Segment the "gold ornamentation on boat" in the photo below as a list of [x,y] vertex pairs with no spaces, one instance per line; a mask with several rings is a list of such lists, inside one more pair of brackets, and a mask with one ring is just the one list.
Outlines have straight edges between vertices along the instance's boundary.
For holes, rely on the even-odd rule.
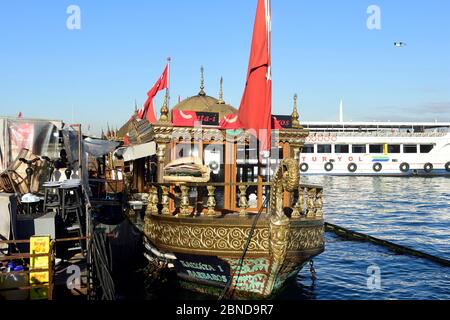
[[324,229],[322,225],[317,226],[305,227],[297,227],[291,226],[290,231],[289,237],[289,241],[287,245],[287,252],[292,251],[307,250],[324,247]]
[[[163,220],[151,218],[147,221],[145,233],[154,243],[173,248],[191,250],[199,250],[242,253],[246,241],[252,226],[216,225],[184,223],[179,221],[172,217],[159,216]],[[323,236],[324,232],[321,224],[308,227],[300,226],[272,225],[272,231],[268,227],[269,223],[258,226],[255,230],[249,246],[249,252],[269,253],[270,241],[274,244],[274,249],[273,254],[278,257],[282,257],[285,251],[290,251],[316,249],[323,247]],[[281,243],[284,239],[290,239],[287,243],[287,247],[283,248]]]
[[[149,238],[156,243],[169,247],[174,247],[184,249],[190,249],[211,251],[234,252],[242,253],[245,244],[250,230],[250,226],[213,226],[176,223],[172,224],[151,219],[146,226],[146,233]],[[269,248],[269,232],[268,228],[256,228],[249,245],[249,251],[264,252],[268,252]]]

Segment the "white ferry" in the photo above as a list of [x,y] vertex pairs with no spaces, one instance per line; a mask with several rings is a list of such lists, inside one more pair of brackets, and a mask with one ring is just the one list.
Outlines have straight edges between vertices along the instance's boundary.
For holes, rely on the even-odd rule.
[[373,175],[396,176],[450,176],[450,123],[436,123],[376,122],[302,122],[303,126],[310,131],[299,159],[301,172],[305,175]]

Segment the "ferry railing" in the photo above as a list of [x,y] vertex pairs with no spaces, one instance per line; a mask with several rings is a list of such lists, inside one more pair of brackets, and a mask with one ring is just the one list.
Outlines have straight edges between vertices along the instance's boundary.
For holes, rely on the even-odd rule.
[[442,137],[446,136],[449,132],[424,132],[418,133],[410,132],[412,133],[402,132],[380,131],[364,131],[360,132],[354,131],[349,131],[347,132],[322,132],[312,133],[308,136],[313,137]]
[[[246,182],[240,183],[175,183],[152,183],[148,185],[149,189],[148,196],[146,203],[145,215],[162,215],[184,217],[200,215],[215,217],[220,217],[227,214],[234,213],[238,213],[242,216],[256,214],[260,206],[250,208],[249,203],[249,195],[247,191],[249,187],[256,187],[260,186],[270,188],[271,184],[269,183]],[[321,219],[323,216],[323,187],[318,185],[306,184],[300,184],[297,190],[291,193],[287,193],[284,203],[284,206],[291,209],[289,215],[291,219]],[[217,198],[216,189],[230,186],[236,188],[236,207],[232,210],[226,210],[217,206]]]

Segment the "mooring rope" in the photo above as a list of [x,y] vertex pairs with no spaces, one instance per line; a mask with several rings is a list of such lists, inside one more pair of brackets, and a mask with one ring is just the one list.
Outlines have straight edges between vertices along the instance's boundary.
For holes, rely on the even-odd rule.
[[382,246],[398,254],[403,254],[410,255],[426,259],[450,268],[450,261],[436,256],[432,255],[416,250],[388,241],[380,239],[364,234],[353,231],[340,226],[325,222],[325,231],[332,232],[341,237],[352,240],[370,242],[377,245]]

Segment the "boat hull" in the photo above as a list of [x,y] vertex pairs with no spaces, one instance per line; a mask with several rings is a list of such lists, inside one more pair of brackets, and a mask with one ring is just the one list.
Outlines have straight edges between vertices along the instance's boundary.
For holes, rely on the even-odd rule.
[[190,218],[180,218],[171,216],[153,215],[146,218],[145,229],[146,235],[158,249],[175,254],[177,258],[175,264],[182,286],[188,289],[211,295],[220,295],[229,282],[228,298],[266,298],[273,295],[282,288],[286,281],[296,275],[308,260],[324,251],[324,237],[323,218],[308,218],[286,219],[286,223],[276,225],[267,217],[261,217],[255,227],[243,260],[243,253],[255,216],[240,217],[237,213],[219,218],[202,217]]

